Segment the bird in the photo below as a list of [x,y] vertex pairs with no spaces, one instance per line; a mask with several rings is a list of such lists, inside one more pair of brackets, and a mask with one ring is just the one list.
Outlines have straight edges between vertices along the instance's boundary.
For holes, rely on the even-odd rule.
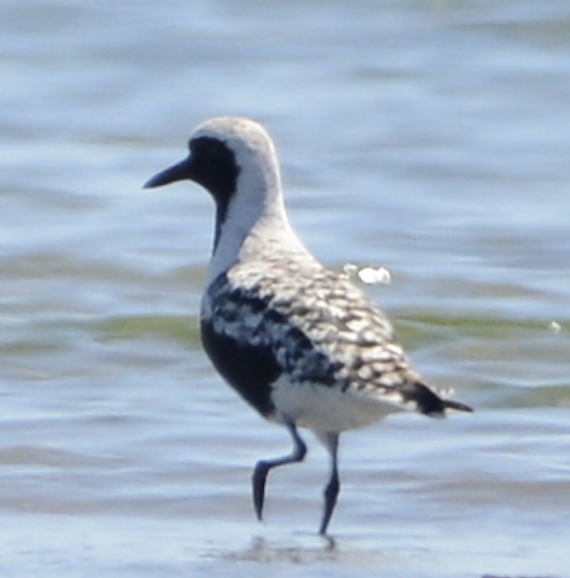
[[409,361],[386,314],[350,279],[324,267],[308,250],[290,224],[283,195],[280,166],[273,141],[262,124],[245,117],[227,116],[208,119],[196,128],[189,139],[189,157],[148,179],[143,188],[153,188],[188,179],[210,192],[215,204],[214,238],[207,283],[201,302],[200,331],[204,350],[221,377],[264,418],[287,429],[294,447],[289,455],[257,461],[252,474],[253,506],[258,519],[262,521],[268,474],[275,468],[304,461],[308,448],[298,429],[309,429],[324,446],[330,458],[330,473],[325,487],[323,508],[318,533],[326,538],[341,486],[338,463],[339,436],[346,431],[368,426],[395,412],[410,410],[433,417],[444,417],[448,411],[473,412],[472,408],[427,384]]

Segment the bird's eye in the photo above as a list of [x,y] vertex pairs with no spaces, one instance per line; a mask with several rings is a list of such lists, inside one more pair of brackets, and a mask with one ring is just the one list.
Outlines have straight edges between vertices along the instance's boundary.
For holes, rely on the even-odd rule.
[[195,139],[190,142],[190,149],[193,154],[197,154],[207,156],[214,156],[218,155],[221,151],[225,149],[224,144],[220,141],[216,139],[209,137],[200,137]]

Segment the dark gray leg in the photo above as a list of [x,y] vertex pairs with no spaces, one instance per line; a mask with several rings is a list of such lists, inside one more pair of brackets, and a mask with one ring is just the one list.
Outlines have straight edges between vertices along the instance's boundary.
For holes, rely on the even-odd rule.
[[288,456],[283,457],[270,460],[262,460],[257,463],[254,469],[252,480],[253,498],[255,511],[258,519],[261,520],[263,509],[265,493],[265,487],[267,476],[270,470],[276,467],[302,461],[306,455],[307,449],[305,444],[299,435],[295,424],[291,422],[285,424],[292,437],[294,445],[292,453]]
[[324,506],[323,515],[319,531],[319,534],[326,535],[327,528],[333,513],[337,500],[340,488],[340,480],[338,470],[338,463],[337,459],[338,449],[339,434],[335,432],[329,432],[322,434],[318,434],[319,439],[324,443],[331,457],[331,472],[329,480],[324,490]]

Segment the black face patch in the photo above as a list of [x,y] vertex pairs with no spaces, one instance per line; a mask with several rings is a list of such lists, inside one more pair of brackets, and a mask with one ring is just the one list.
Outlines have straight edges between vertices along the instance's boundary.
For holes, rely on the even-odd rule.
[[192,180],[206,188],[212,195],[218,204],[227,205],[236,188],[237,180],[239,173],[239,168],[236,163],[234,152],[223,141],[210,137],[197,137],[189,142],[189,146],[191,155],[190,159],[192,170]]
[[236,162],[235,155],[225,142],[212,137],[203,136],[191,140],[189,144],[190,152],[190,165],[191,179],[208,190],[216,202],[216,219],[214,249],[217,245],[222,225],[225,220],[230,201],[237,188],[237,181],[240,170]]

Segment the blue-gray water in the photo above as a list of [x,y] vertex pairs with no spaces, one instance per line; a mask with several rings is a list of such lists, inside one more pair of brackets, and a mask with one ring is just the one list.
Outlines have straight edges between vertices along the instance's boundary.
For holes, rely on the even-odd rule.
[[[359,576],[390,577],[569,576],[570,460],[570,4],[565,0],[444,0],[261,2],[246,0],[161,1],[3,0],[0,6],[0,432],[0,569],[5,576],[109,577],[246,576]],[[291,218],[305,241],[324,263],[339,270],[346,262],[387,267],[393,284],[368,288],[391,316],[415,364],[432,383],[455,389],[457,398],[476,406],[477,414],[438,421],[400,414],[373,428],[344,435],[341,456],[343,490],[331,530],[337,541],[334,549],[315,536],[327,466],[325,453],[312,439],[307,463],[275,472],[270,482],[266,523],[255,523],[248,492],[252,463],[289,450],[287,434],[258,418],[214,373],[200,349],[196,317],[211,244],[213,208],[205,192],[187,183],[151,192],[139,190],[146,178],[185,155],[185,143],[195,124],[217,114],[244,114],[262,121],[274,136],[281,156]]]

